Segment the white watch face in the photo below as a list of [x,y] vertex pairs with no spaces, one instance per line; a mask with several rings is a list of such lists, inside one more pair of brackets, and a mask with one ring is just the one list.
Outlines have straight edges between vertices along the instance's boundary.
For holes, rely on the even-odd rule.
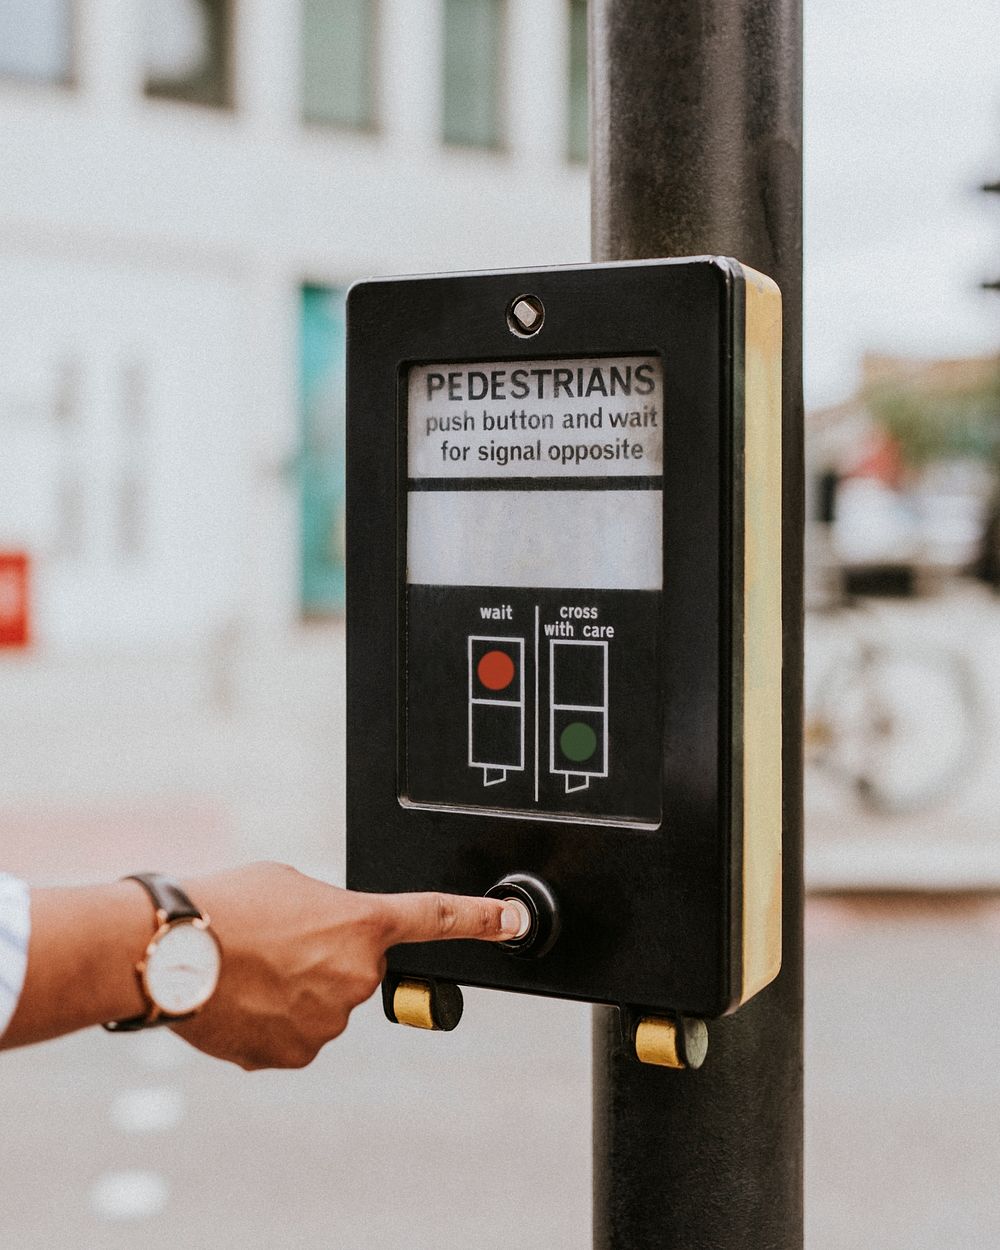
[[147,993],[160,1010],[169,1015],[182,1015],[196,1010],[209,999],[217,984],[221,963],[219,947],[213,936],[201,923],[192,920],[174,923],[154,946],[147,959],[144,977]]

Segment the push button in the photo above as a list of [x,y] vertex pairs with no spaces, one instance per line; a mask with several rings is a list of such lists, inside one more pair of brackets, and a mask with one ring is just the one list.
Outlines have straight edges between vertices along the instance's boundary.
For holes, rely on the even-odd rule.
[[527,936],[534,922],[534,915],[525,902],[513,897],[504,898],[503,902],[514,910],[520,918],[519,927],[510,940],[517,941]]
[[524,922],[519,933],[501,944],[502,948],[517,956],[536,958],[546,954],[559,935],[560,923],[558,904],[552,890],[542,879],[527,873],[511,873],[486,891],[486,896],[500,899],[509,904],[517,906],[523,913]]

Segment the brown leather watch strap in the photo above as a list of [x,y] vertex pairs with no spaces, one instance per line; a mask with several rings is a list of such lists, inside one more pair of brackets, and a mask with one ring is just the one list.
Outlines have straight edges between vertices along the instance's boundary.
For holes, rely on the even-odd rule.
[[167,922],[185,918],[200,918],[203,914],[178,883],[172,878],[160,873],[138,873],[127,876],[124,880],[133,880],[139,883],[149,894],[157,911],[163,911]]

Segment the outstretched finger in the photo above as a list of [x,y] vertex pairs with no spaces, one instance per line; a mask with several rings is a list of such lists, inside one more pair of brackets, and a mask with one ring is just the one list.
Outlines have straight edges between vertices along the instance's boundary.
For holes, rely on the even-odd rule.
[[386,918],[385,943],[387,947],[397,944],[452,939],[475,939],[489,941],[502,941],[517,936],[522,928],[523,916],[517,907],[497,899],[427,892],[380,895],[379,902]]

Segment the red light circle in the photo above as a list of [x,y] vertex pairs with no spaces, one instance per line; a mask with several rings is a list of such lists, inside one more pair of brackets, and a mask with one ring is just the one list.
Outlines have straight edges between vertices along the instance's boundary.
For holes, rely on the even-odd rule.
[[508,688],[515,676],[515,665],[508,653],[500,650],[492,650],[483,654],[477,665],[477,675],[481,684],[489,690],[498,691]]

